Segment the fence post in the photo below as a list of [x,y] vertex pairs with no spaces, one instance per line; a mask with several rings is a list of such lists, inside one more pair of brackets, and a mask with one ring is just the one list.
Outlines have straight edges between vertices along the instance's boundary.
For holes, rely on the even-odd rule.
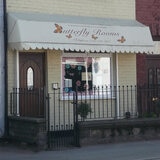
[[73,100],[74,114],[74,133],[75,145],[76,147],[80,147],[80,143],[79,140],[80,136],[79,135],[79,129],[78,116],[78,112],[77,108],[78,104],[78,95],[77,88],[76,90],[73,94]]
[[49,101],[50,97],[49,92],[46,97],[46,103],[47,101],[46,106],[46,117],[47,127],[46,128],[48,137],[47,139],[48,143],[47,141],[48,145],[48,148],[51,148],[51,139],[50,126],[50,99]]
[[117,86],[114,86],[113,91],[114,89],[115,101],[115,119],[118,119],[119,117],[119,102],[118,104],[119,99]]
[[142,106],[143,108],[142,101],[142,88],[139,86],[137,86],[137,102],[138,108],[137,106],[138,110],[137,108],[138,112],[138,117],[142,117]]

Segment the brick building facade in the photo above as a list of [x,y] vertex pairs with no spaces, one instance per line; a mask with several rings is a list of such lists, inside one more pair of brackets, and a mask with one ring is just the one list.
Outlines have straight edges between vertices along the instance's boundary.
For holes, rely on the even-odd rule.
[[151,33],[153,37],[154,40],[160,39],[160,1],[158,0],[152,0],[148,1],[144,0],[136,0],[136,19],[140,22],[150,27]]
[[153,86],[159,85],[159,74],[157,71],[159,67],[160,59],[159,52],[160,54],[160,41],[159,43],[160,37],[160,1],[158,0],[152,0],[148,1],[144,0],[136,0],[136,18],[137,20],[145,25],[150,27],[150,29],[155,46],[155,50],[154,55],[146,55],[148,54],[141,55],[137,55],[137,84],[141,86],[145,85],[146,86],[154,85]]

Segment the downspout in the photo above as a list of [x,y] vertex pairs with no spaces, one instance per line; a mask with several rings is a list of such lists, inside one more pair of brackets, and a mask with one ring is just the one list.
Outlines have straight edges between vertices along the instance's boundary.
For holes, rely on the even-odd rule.
[[7,72],[8,74],[7,59],[7,53],[8,41],[8,37],[7,39],[8,35],[7,30],[8,29],[7,24],[7,17],[6,4],[6,0],[3,0],[3,14],[4,18],[3,16],[4,24],[4,65],[5,75],[4,79],[5,77],[4,83],[5,81],[5,131],[4,136],[7,137],[8,137],[9,130],[8,125],[8,84],[7,81],[8,83],[8,78],[7,74],[8,76]]
[[118,85],[119,87],[119,74],[118,76],[119,72],[119,70],[118,61],[119,63],[118,59],[118,55],[116,52],[116,88],[117,86],[116,90],[116,98],[117,96],[116,101],[116,105],[117,103],[116,108],[116,116],[118,120],[120,116],[120,107],[119,104],[120,106],[119,101],[119,97],[120,99],[118,92],[117,91],[119,90]]

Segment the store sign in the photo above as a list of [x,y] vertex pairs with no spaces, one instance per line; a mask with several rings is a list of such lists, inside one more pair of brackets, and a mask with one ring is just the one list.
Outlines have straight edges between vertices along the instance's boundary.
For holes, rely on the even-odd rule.
[[45,21],[35,20],[21,19],[11,14],[8,19],[8,35],[9,47],[17,50],[30,49],[43,49],[70,50],[78,51],[95,52],[134,52],[139,53],[148,52],[152,52],[153,43],[149,28],[140,24],[134,23],[129,23],[125,25],[123,23],[118,25],[112,24],[114,25],[100,24],[98,25],[86,23],[88,24],[80,23],[80,19],[78,21],[79,23],[67,23],[67,21],[63,23],[56,21],[47,20]]
[[[114,43],[115,45],[115,42],[120,43],[125,43],[126,40],[124,36],[122,35],[125,34],[114,26],[98,26],[94,25],[72,24],[61,24],[55,23],[54,25],[53,32],[55,37],[55,34],[58,34],[59,38],[61,37],[62,38],[71,41],[69,42],[73,41],[73,43],[77,43],[76,42],[80,43],[84,43],[88,42],[93,43],[101,43],[99,44],[106,43]],[[56,36],[57,38],[57,35]]]

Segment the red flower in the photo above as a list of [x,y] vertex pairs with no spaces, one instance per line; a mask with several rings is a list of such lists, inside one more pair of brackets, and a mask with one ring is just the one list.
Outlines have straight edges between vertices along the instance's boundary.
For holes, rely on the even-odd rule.
[[78,80],[76,83],[77,86],[80,86],[81,85],[81,81]]

